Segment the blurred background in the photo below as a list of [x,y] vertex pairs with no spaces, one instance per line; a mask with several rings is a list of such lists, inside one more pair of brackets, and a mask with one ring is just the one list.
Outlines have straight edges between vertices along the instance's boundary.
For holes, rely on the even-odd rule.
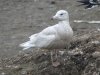
[[100,7],[98,7],[91,9],[85,9],[83,5],[82,7],[79,2],[76,2],[79,0],[0,0],[0,56],[1,58],[10,57],[15,55],[19,53],[19,51],[23,50],[19,46],[19,44],[26,41],[30,35],[35,34],[33,33],[39,32],[43,29],[47,27],[56,23],[58,22],[56,21],[52,21],[51,18],[56,12],[57,11],[63,9],[68,11],[69,12],[70,20],[71,27],[72,27],[74,31],[74,35],[79,34],[83,35],[82,34],[87,32],[88,31],[99,28],[100,26],[100,24],[96,24],[82,23],[75,23],[74,20],[84,20],[89,21],[96,20],[100,20]]

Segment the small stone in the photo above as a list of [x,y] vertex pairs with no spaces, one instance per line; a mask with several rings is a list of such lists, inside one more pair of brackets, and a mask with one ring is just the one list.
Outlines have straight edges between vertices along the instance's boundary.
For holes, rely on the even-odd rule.
[[92,41],[92,43],[96,44],[100,44],[100,41]]
[[100,57],[100,52],[98,51],[96,51],[91,55],[96,58],[99,57]]
[[30,55],[28,54],[24,54],[25,57],[26,55],[26,57]]
[[11,68],[11,65],[8,65],[5,67],[10,68]]
[[56,61],[57,62],[53,62],[52,65],[54,67],[58,67],[60,64],[60,62]]
[[27,74],[27,73],[25,70],[20,73],[23,75]]
[[22,67],[19,65],[15,65],[17,66],[13,65],[12,68],[13,70],[17,71],[22,70]]
[[55,1],[51,1],[51,4],[56,4],[56,2]]
[[20,67],[18,66],[13,66],[13,68],[17,69],[18,68]]
[[99,28],[96,30],[100,32],[100,28]]
[[62,56],[65,52],[66,51],[59,51],[59,52]]
[[37,9],[42,10],[45,8],[40,7]]
[[2,72],[1,75],[5,75],[7,73]]
[[68,52],[69,55],[74,55],[81,54],[82,56],[83,52],[78,48],[73,49],[75,50],[69,51]]

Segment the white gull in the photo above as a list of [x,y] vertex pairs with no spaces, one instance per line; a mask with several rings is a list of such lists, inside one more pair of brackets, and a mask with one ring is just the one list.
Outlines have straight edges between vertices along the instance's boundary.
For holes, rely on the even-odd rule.
[[25,50],[31,48],[31,47],[36,48],[46,49],[50,50],[59,49],[63,49],[69,44],[72,39],[73,35],[73,31],[69,23],[69,16],[67,11],[63,10],[59,10],[55,15],[54,17],[53,15],[53,19],[55,19],[59,20],[58,24],[56,24],[52,26],[50,26],[46,28],[40,32],[32,35],[29,37],[29,41],[28,41],[19,45],[24,48],[22,49]]

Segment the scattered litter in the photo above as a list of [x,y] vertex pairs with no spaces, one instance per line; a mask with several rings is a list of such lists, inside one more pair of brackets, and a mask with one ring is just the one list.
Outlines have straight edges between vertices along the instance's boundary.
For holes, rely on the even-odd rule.
[[99,57],[100,57],[100,52],[98,51],[96,51],[91,55],[96,58]]
[[74,20],[74,22],[79,23],[96,23],[96,24],[100,23],[100,21],[91,21],[79,20]]
[[100,44],[100,41],[95,40],[97,41],[93,41],[90,43],[99,44]]
[[68,50],[68,54],[71,55],[83,54],[83,52],[78,48],[73,49],[75,50],[69,51]]
[[62,56],[65,52],[66,51],[59,51],[59,52]]

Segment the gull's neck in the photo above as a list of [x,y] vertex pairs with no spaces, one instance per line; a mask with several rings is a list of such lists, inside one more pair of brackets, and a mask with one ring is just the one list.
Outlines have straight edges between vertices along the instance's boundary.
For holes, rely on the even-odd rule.
[[69,20],[61,20],[63,21],[59,21],[62,22],[69,22]]
[[69,25],[69,20],[62,20],[64,21],[59,21],[59,24],[62,23],[60,24],[67,25],[65,24]]

